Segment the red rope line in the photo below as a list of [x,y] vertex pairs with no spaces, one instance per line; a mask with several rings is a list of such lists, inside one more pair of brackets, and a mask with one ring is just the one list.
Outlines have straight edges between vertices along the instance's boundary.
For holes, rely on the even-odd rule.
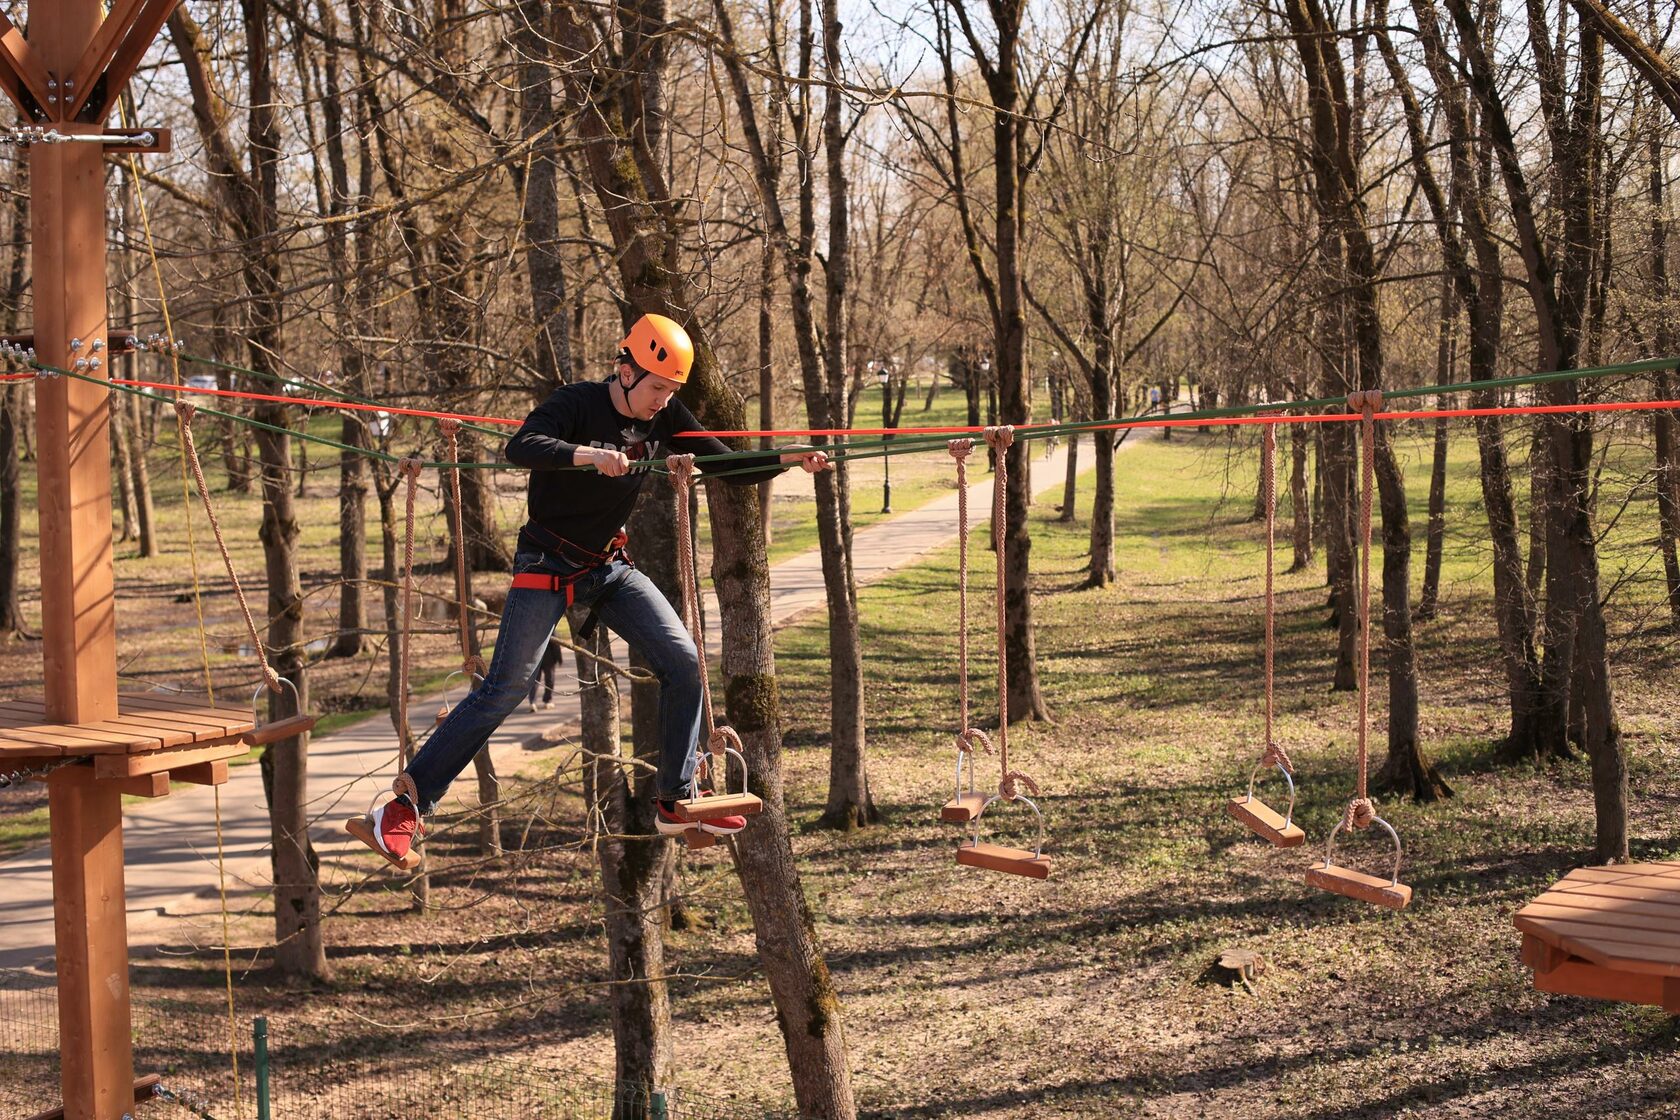
[[382,404],[265,394],[223,389],[193,388],[175,384],[126,379],[112,379],[113,384],[166,392],[200,394],[229,398],[352,411],[376,412],[435,419],[485,423],[514,427],[522,425],[524,421],[499,417],[406,408]]
[[[392,405],[256,393],[221,389],[194,389],[181,385],[129,379],[111,379],[112,384],[172,393],[199,394],[315,408],[367,412],[519,427],[523,420],[502,417],[400,407]],[[1375,413],[1373,419],[1381,421],[1415,421],[1450,418],[1680,410],[1680,399],[1393,411]],[[1138,428],[1214,427],[1258,425],[1359,422],[1363,414],[1340,412],[1214,417],[1166,417],[1127,419],[1079,428],[1077,432],[1113,431]],[[706,435],[723,438],[786,438],[862,436],[983,435],[987,426],[933,426],[929,427],[731,430],[678,432],[674,438],[688,438]],[[1061,433],[1065,425],[1049,422],[1013,426],[1017,438],[1030,438],[1032,432],[1049,428]],[[38,373],[0,373],[0,381],[32,380]]]

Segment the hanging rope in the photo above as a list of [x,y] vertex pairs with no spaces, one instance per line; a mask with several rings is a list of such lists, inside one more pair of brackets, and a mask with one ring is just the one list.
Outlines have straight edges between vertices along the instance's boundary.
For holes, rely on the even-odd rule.
[[1014,440],[1014,429],[1008,425],[986,428],[985,438],[995,452],[996,465],[993,483],[992,533],[996,564],[995,600],[997,624],[997,679],[999,722],[997,745],[1001,773],[999,795],[1011,802],[1017,798],[1017,782],[1036,796],[1039,792],[1036,783],[1025,774],[1008,768],[1008,681],[1005,538],[1007,509],[1007,450]]
[[416,491],[423,464],[419,457],[411,456],[401,460],[398,469],[404,483],[405,497],[402,597],[402,628],[400,642],[397,697],[399,740],[399,772],[392,785],[392,792],[400,796],[407,795],[417,812],[420,808],[417,788],[406,771],[411,745],[411,731],[408,717],[409,683],[413,610],[413,569]]
[[186,401],[175,401],[175,408],[182,447],[231,583],[266,685],[271,693],[280,693],[281,677],[269,664],[266,649],[256,626],[249,603],[230,557],[208,487],[191,428],[195,406]]
[[1274,563],[1276,516],[1276,486],[1275,477],[1276,425],[1268,423],[1263,430],[1261,469],[1261,486],[1264,493],[1266,528],[1265,618],[1264,639],[1265,711],[1264,739],[1265,747],[1260,763],[1262,767],[1280,766],[1288,773],[1293,774],[1293,766],[1286,751],[1274,740],[1275,628]]
[[1359,521],[1361,568],[1360,598],[1358,608],[1360,639],[1357,769],[1357,790],[1346,811],[1344,823],[1348,828],[1367,828],[1375,817],[1374,807],[1368,795],[1369,656],[1370,652],[1370,565],[1374,471],[1375,412],[1380,408],[1382,395],[1379,390],[1349,393],[1349,406],[1362,412],[1360,437],[1362,458]]
[[959,538],[959,663],[958,670],[959,716],[956,744],[960,753],[972,754],[977,741],[989,753],[994,753],[990,739],[983,730],[970,725],[968,682],[968,545],[969,530],[967,462],[973,448],[973,439],[959,439],[948,442],[948,450],[956,464],[958,500]]
[[707,729],[707,747],[721,774],[726,771],[726,748],[742,751],[741,740],[733,728],[715,723],[709,685],[706,646],[697,575],[697,559],[690,515],[690,502],[694,465],[694,455],[670,455],[666,461],[672,480],[679,564],[679,579],[683,601],[684,620],[696,644],[703,713]]
[[454,539],[457,616],[462,659],[462,672],[468,675],[469,687],[473,676],[484,677],[488,671],[484,660],[473,649],[471,628],[468,615],[468,602],[467,543],[463,532],[463,507],[458,436],[461,425],[460,420],[444,419],[438,423],[447,443],[447,473],[450,482],[453,501],[452,516]]

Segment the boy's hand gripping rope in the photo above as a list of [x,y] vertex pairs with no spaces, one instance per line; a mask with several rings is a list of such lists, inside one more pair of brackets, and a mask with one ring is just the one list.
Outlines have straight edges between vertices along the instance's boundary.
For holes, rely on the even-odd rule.
[[995,598],[997,621],[997,674],[999,725],[997,742],[1000,770],[999,796],[1011,802],[1018,798],[1017,784],[1025,786],[1034,796],[1040,793],[1036,783],[1024,773],[1009,769],[1007,746],[1008,712],[1007,698],[1008,682],[1005,537],[1006,531],[1007,451],[1014,439],[1013,427],[1005,425],[985,429],[985,438],[995,451],[996,466],[994,475],[992,531],[996,563],[996,581]]
[[697,576],[697,561],[690,517],[690,497],[694,468],[694,455],[670,455],[665,462],[671,474],[675,513],[679,574],[683,603],[684,620],[696,644],[700,686],[704,717],[708,732],[707,749],[720,774],[727,773],[726,749],[732,749],[742,752],[741,740],[735,730],[726,724],[721,727],[715,723],[709,684],[706,647]]
[[968,685],[968,540],[969,534],[967,461],[975,442],[971,439],[949,440],[948,449],[956,464],[958,497],[959,541],[959,657],[958,675],[959,716],[956,746],[960,753],[972,755],[977,742],[989,754],[995,753],[990,739],[983,730],[970,725]]

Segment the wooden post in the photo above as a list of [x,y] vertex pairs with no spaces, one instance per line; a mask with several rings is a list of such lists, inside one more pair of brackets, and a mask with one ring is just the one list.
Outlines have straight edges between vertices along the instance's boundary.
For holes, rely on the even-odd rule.
[[[117,717],[113,564],[112,560],[108,389],[69,377],[37,381],[37,418],[45,699],[49,720],[73,724]],[[33,287],[35,307],[34,345],[41,362],[69,370],[79,358],[88,362],[90,376],[108,377],[105,182],[105,156],[100,143],[37,143],[30,147]],[[49,76],[49,96],[68,97],[60,82],[73,72],[100,24],[101,0],[58,0],[53,4],[32,5],[29,44]],[[78,127],[59,122],[58,131],[102,131],[100,124]]]
[[[118,716],[110,494],[108,388],[62,376],[36,382],[45,701],[47,718],[56,723],[94,722]],[[120,790],[116,784],[64,773],[49,780],[62,1087],[66,1120],[113,1120],[133,1113],[133,1073]],[[103,144],[74,142],[30,146],[34,346],[41,362],[69,370],[82,359],[90,376],[108,378],[105,171]],[[62,121],[75,94],[73,75],[101,25],[101,0],[57,0],[30,6],[29,48],[48,76],[46,114],[60,132],[102,132],[102,122],[78,125]]]
[[48,778],[55,918],[62,1091],[66,1120],[113,1120],[133,1112],[133,1071],[120,792],[113,781],[76,781],[77,776],[60,773]]

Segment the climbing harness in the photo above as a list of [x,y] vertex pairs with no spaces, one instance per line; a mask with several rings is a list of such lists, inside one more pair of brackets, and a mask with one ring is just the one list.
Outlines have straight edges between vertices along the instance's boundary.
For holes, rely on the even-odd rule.
[[[1043,855],[1044,815],[1030,798],[1018,790],[1022,785],[1035,795],[1040,791],[1031,777],[1009,768],[1008,741],[1005,529],[1006,521],[1007,451],[1013,440],[1013,428],[1006,426],[987,428],[984,436],[995,452],[996,468],[993,483],[993,506],[992,529],[996,563],[995,597],[998,641],[997,676],[999,720],[997,749],[1000,765],[999,792],[987,798],[972,819],[973,835],[958,845],[956,859],[959,864],[1036,878],[1048,878],[1052,860]],[[980,822],[985,810],[998,800],[1023,803],[1037,818],[1037,838],[1032,852],[980,841]]]
[[[1261,471],[1261,486],[1265,496],[1266,546],[1264,649],[1265,690],[1264,725],[1264,750],[1251,771],[1246,796],[1227,801],[1227,812],[1257,835],[1279,848],[1298,846],[1305,841],[1305,833],[1292,819],[1297,794],[1289,756],[1274,738],[1275,624],[1274,562],[1275,554],[1276,498],[1275,469],[1276,431],[1274,423],[1263,428]],[[1261,770],[1274,765],[1287,785],[1289,799],[1285,812],[1281,815],[1254,795],[1254,787]]]
[[[1382,395],[1378,390],[1348,393],[1348,408],[1362,411],[1361,432],[1362,454],[1360,509],[1361,577],[1359,608],[1360,649],[1356,793],[1328,838],[1324,860],[1314,863],[1304,875],[1309,884],[1334,893],[1392,909],[1402,909],[1411,901],[1412,889],[1397,879],[1403,853],[1397,832],[1377,814],[1368,792],[1369,662],[1370,640],[1370,555],[1372,539],[1372,496],[1374,480],[1375,412],[1381,407]],[[1373,824],[1379,825],[1394,843],[1394,860],[1391,874],[1387,880],[1335,864],[1335,841],[1340,832],[1366,829]]]
[[[973,439],[951,440],[947,448],[956,465],[957,479],[959,534],[959,611],[958,674],[959,720],[955,744],[957,748],[954,797],[941,808],[940,821],[955,823],[969,823],[979,816],[986,803],[986,795],[976,790],[976,743],[989,754],[994,753],[990,739],[982,730],[969,725],[968,668],[968,497],[967,460],[973,449]],[[964,760],[968,763],[968,784],[965,792],[963,778]]]
[[[694,822],[734,815],[754,815],[762,811],[762,799],[747,791],[748,772],[739,735],[731,726],[716,724],[710,695],[703,618],[701,611],[694,538],[690,518],[690,497],[694,467],[693,455],[673,455],[666,458],[672,481],[684,622],[695,642],[704,717],[707,730],[707,750],[702,753],[694,774],[691,798],[674,803],[677,815],[685,821]],[[741,776],[741,791],[734,794],[728,792],[729,756],[739,761]],[[709,795],[701,795],[700,784],[708,779],[713,788]]]

